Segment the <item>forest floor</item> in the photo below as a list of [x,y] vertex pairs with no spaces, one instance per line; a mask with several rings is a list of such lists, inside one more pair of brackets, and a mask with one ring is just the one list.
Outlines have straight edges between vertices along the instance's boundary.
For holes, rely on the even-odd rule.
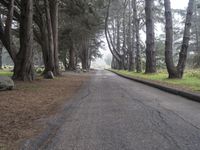
[[[44,129],[44,125],[38,121],[49,117],[56,114],[60,107],[76,93],[80,88],[83,83],[89,78],[88,74],[81,74],[69,73],[62,76],[53,80],[47,80],[40,78],[33,82],[16,82],[14,90],[10,91],[2,92],[0,94],[0,150],[14,149],[18,149],[17,146],[19,146],[20,142],[26,139],[36,135],[40,133]],[[0,75],[10,75],[10,73],[2,73],[1,71]]]
[[158,71],[158,73],[152,74],[148,74],[132,72],[121,70],[112,70],[112,71],[135,78],[144,79],[144,80],[148,80],[171,87],[180,89],[191,92],[200,93],[200,70],[186,70],[184,75],[183,79],[168,79],[168,75],[166,71],[164,70]]

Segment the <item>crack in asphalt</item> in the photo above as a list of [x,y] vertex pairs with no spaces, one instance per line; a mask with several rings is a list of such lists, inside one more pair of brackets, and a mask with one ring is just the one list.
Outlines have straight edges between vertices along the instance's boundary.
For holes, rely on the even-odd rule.
[[[144,149],[153,150],[199,150],[200,144],[200,134],[199,127],[192,123],[195,117],[188,121],[188,116],[184,117],[186,112],[180,111],[175,107],[171,107],[174,101],[167,100],[171,98],[176,102],[176,98],[184,101],[177,104],[184,105],[179,110],[188,104],[185,99],[172,95],[144,85],[127,80],[106,71],[97,71],[92,77],[88,84],[82,88],[82,91],[78,93],[72,100],[70,104],[66,104],[62,116],[58,120],[60,123],[52,130],[47,139],[42,142],[40,149],[43,150],[146,150]],[[196,111],[191,110],[190,115],[196,112],[200,113],[200,106],[191,104]],[[162,103],[165,99],[167,103]],[[171,105],[166,106],[169,102]]]
[[[120,89],[123,91],[123,95],[127,95],[126,96],[131,98],[132,100],[137,102],[141,104],[144,108],[145,111],[148,111],[145,113],[150,114],[152,114],[150,117],[148,117],[152,124],[153,125],[158,128],[154,130],[156,132],[162,136],[168,141],[171,143],[173,143],[179,150],[183,150],[182,149],[174,137],[168,133],[173,133],[174,129],[170,126],[168,122],[166,121],[167,113],[169,113],[173,114],[175,117],[180,119],[187,124],[198,130],[200,129],[200,128],[189,121],[188,121],[182,117],[177,113],[162,106],[160,104],[156,98],[154,103],[157,102],[157,104],[158,108],[154,108],[156,107],[149,105],[151,104],[146,104],[139,99],[135,98],[132,98],[130,93],[125,89],[124,88],[124,87],[120,85]],[[179,135],[175,135],[178,136],[183,140],[186,140],[187,142],[191,142],[190,141]],[[160,108],[167,112],[165,114],[159,110],[158,109]],[[162,122],[165,127],[166,128],[161,129],[162,125],[161,124]],[[154,118],[153,120],[153,113],[155,116],[155,120]],[[171,132],[166,132],[169,130],[171,130]],[[192,147],[190,150],[194,150]],[[156,116],[155,113],[157,114]],[[124,94],[125,93],[127,94]],[[160,130],[162,131],[159,131]]]

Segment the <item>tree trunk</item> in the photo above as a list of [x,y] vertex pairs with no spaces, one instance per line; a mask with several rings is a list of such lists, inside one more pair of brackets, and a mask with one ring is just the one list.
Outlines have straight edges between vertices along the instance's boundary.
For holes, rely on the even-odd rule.
[[164,3],[165,7],[165,11],[166,27],[166,33],[165,50],[165,60],[167,68],[169,74],[169,78],[173,78],[176,77],[177,73],[176,68],[174,65],[173,56],[173,25],[172,18],[171,5],[170,0],[165,0]]
[[2,42],[2,43],[7,50],[10,56],[14,63],[15,63],[17,54],[17,50],[14,44],[12,39],[12,35],[11,31],[13,18],[14,6],[14,1],[16,0],[11,0],[8,7],[8,11],[7,18],[5,23],[5,27],[4,28],[4,24],[0,15],[0,38]]
[[45,10],[45,14],[42,9],[42,8],[38,2],[39,1],[35,1],[35,5],[36,9],[38,12],[35,16],[34,20],[37,25],[38,25],[39,29],[39,39],[40,39],[38,43],[41,45],[43,56],[43,60],[45,68],[45,69],[43,73],[44,77],[47,77],[44,75],[48,73],[46,72],[52,71],[55,76],[61,74],[59,73],[58,52],[58,27],[58,22],[57,24],[58,18],[58,5],[57,1],[49,0],[45,0],[44,6]]
[[17,58],[16,63],[14,68],[14,72],[13,79],[17,80],[30,81],[34,80],[33,58],[33,47],[32,49],[33,41],[33,31],[32,27],[33,21],[33,1],[31,0],[21,0],[21,9],[20,28],[20,49],[18,55],[17,53]]
[[[132,39],[131,33],[132,33],[131,30],[132,25],[131,24],[131,0],[129,0],[129,5],[128,3],[129,8],[129,12],[128,25],[128,51],[129,55],[128,66],[128,70],[130,71],[134,71],[134,63],[133,54],[134,46],[133,46],[135,43],[135,32],[133,32],[133,37]],[[133,24],[133,28],[135,27]],[[135,30],[134,28],[133,30]],[[131,41],[132,40],[132,43]]]
[[134,15],[133,16],[134,29],[135,35],[135,39],[132,40],[135,40],[133,46],[135,47],[136,44],[136,55],[135,60],[136,66],[136,70],[138,73],[142,72],[141,62],[141,58],[140,45],[140,32],[139,34],[140,30],[140,19],[138,17],[137,4],[137,0],[132,0],[132,6]]
[[66,72],[68,69],[67,56],[67,51],[65,51],[62,62],[63,62],[63,64]]
[[3,47],[0,43],[0,68],[1,70],[3,66],[2,61],[2,55]]
[[136,70],[138,73],[142,72],[141,59],[140,43],[140,36],[139,29],[140,19],[137,18],[136,21]]
[[127,42],[126,39],[126,21],[125,23],[126,19],[126,9],[127,5],[126,2],[127,4],[126,0],[123,5],[124,5],[123,8],[124,9],[123,12],[123,35],[122,50],[123,53],[122,58],[122,62],[123,68],[122,69],[126,70],[127,68],[127,63],[125,62],[126,60],[126,58],[125,58],[127,54],[126,47]]
[[46,67],[44,72],[44,76],[45,78],[45,74],[49,72],[49,71],[53,72],[54,75],[58,74],[56,73],[55,64],[54,49],[55,51],[54,46],[54,42],[53,33],[51,17],[50,11],[49,0],[45,0],[45,7],[46,17],[47,33],[48,37],[47,35],[48,39],[48,49],[47,47],[48,53],[48,57],[47,57],[48,59],[46,63],[47,66]]
[[51,0],[49,1],[50,7],[50,11],[51,17],[52,27],[53,37],[54,49],[54,53],[55,69],[54,74],[55,76],[60,75],[59,66],[58,50],[58,17],[59,19],[58,14],[58,0]]
[[[120,47],[118,40],[119,40],[118,36],[119,38],[118,34],[119,36],[118,31],[120,30],[117,30],[117,48],[114,47],[116,46],[114,46],[112,41],[111,40],[108,26],[109,16],[110,13],[109,12],[110,10],[111,0],[108,0],[108,4],[105,20],[105,28],[104,32],[105,30],[105,35],[108,45],[110,51],[115,59],[118,59],[116,60],[120,62],[122,61],[121,58],[122,57],[119,52],[120,48],[119,50],[119,45]],[[117,26],[118,28],[120,25],[120,23],[119,25],[117,21]],[[118,22],[119,20],[117,19]]]
[[88,50],[86,49],[84,49],[82,55],[82,60],[81,58],[82,64],[82,69],[84,70],[88,70]]
[[187,54],[190,36],[191,23],[193,11],[194,0],[190,0],[188,6],[186,20],[185,26],[183,39],[182,46],[181,50],[179,54],[179,61],[177,67],[175,67],[173,60],[173,25],[172,18],[171,5],[170,0],[164,0],[165,11],[166,27],[166,34],[165,53],[165,60],[169,76],[169,78],[182,78],[183,76],[184,71],[187,57]]
[[69,64],[68,69],[74,71],[72,70],[76,70],[75,63],[75,55],[73,43],[72,44],[69,50]]
[[194,31],[195,29],[195,33],[196,47],[196,52],[199,52],[200,50],[200,31],[199,24],[200,14],[198,14],[197,4],[198,6],[198,4],[196,0],[195,2],[194,6],[195,4],[195,8],[194,19],[192,19],[196,21],[194,21],[195,25],[194,24],[195,28]]
[[153,10],[154,0],[145,0],[145,6],[146,22],[146,68],[145,73],[156,73],[156,61],[155,44],[155,40],[154,25]]
[[183,38],[181,50],[179,54],[179,59],[177,69],[179,75],[178,75],[181,79],[183,76],[184,71],[186,64],[187,56],[189,44],[190,38],[190,33],[192,21],[192,17],[194,8],[194,0],[189,0],[189,2],[187,12],[185,26]]

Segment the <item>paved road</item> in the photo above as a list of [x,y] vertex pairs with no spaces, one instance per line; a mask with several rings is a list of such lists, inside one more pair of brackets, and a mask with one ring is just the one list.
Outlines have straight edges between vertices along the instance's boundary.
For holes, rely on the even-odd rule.
[[173,95],[148,86],[143,85],[120,77],[112,73],[105,71],[99,71],[93,75],[89,83],[79,94],[74,100],[73,104],[71,104],[65,122],[55,135],[46,145],[46,150],[200,150],[200,103],[193,102],[178,96]]

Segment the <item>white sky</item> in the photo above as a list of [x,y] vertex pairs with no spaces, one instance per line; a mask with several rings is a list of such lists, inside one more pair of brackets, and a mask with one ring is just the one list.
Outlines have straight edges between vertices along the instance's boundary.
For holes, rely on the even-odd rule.
[[[96,67],[99,68],[103,68],[105,67],[105,63],[104,60],[106,56],[107,58],[107,55],[110,55],[110,52],[108,48],[105,49],[107,50],[101,50],[102,54],[103,54],[103,58],[102,59],[98,59],[94,62],[92,62],[92,66],[96,68]],[[189,0],[171,0],[171,2],[172,8],[177,9],[185,9],[187,7]],[[105,44],[105,46],[106,44],[107,46],[106,41],[104,38]]]
[[189,1],[190,0],[171,0],[172,8],[178,9],[182,9],[186,8]]

